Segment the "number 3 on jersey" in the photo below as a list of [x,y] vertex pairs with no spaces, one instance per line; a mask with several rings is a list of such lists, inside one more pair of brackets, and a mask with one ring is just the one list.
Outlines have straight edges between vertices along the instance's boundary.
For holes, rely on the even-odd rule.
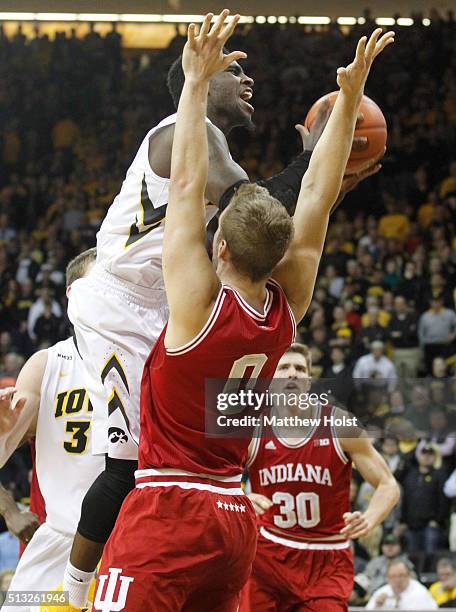
[[273,504],[280,504],[280,515],[274,514],[274,524],[278,527],[284,529],[288,529],[298,525],[303,528],[311,528],[317,525],[320,521],[320,513],[319,498],[317,494],[312,492],[301,492],[295,497],[289,493],[281,492],[275,492],[272,498]]

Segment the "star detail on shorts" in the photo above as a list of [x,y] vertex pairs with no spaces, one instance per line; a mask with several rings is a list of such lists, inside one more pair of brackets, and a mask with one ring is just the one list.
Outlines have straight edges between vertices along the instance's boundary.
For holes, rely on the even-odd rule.
[[217,507],[220,509],[222,509],[223,505],[223,502],[220,500],[218,500],[217,503]]
[[245,512],[245,507],[244,505],[240,505],[240,510],[241,514],[243,512]]
[[239,512],[239,505],[237,504],[233,505],[235,506],[235,511],[238,512]]
[[224,509],[227,510],[229,509],[229,504],[225,502],[224,505]]

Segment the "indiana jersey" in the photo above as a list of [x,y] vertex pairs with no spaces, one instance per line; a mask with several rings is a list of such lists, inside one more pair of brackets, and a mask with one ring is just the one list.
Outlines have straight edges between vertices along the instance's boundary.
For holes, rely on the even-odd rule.
[[320,542],[329,541],[345,541],[339,532],[344,527],[343,514],[350,511],[349,498],[351,475],[351,462],[342,449],[331,422],[334,409],[330,406],[320,406],[315,419],[315,426],[304,439],[298,440],[282,439],[276,436],[270,437],[258,437],[253,440],[248,463],[248,469],[252,492],[264,495],[275,503],[270,509],[258,517],[259,524],[265,531],[280,537],[302,541]]
[[[134,284],[148,288],[163,289],[162,266],[161,261],[164,229],[163,224],[165,217],[168,200],[169,178],[160,177],[153,172],[149,163],[149,139],[159,130],[176,122],[176,114],[166,118],[147,133],[128,171],[120,191],[110,208],[97,235],[97,261],[110,273]],[[207,222],[216,212],[215,206],[207,206]]]
[[141,393],[141,432],[139,448],[139,470],[137,477],[150,475],[149,468],[159,469],[168,468],[219,477],[237,477],[242,473],[250,438],[205,437],[205,384],[207,380],[245,379],[246,371],[251,378],[272,379],[279,360],[294,338],[295,322],[283,292],[273,281],[267,283],[267,297],[262,313],[247,304],[236,290],[226,285],[221,287],[208,322],[195,338],[180,348],[164,349],[164,329],[145,364]]
[[104,457],[91,455],[91,427],[92,407],[84,385],[84,371],[82,362],[73,339],[69,338],[47,349],[48,358],[41,386],[41,396],[36,429],[36,475],[46,508],[46,521],[52,528],[65,534],[75,534],[80,515],[81,504],[86,492],[94,480],[104,468]]

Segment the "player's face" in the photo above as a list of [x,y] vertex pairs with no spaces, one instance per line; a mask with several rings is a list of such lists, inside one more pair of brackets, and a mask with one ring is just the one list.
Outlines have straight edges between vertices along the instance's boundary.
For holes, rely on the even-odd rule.
[[221,115],[228,123],[230,128],[238,126],[253,127],[252,116],[254,108],[250,103],[253,93],[253,87],[254,81],[244,73],[242,68],[237,62],[233,62],[224,72],[218,73],[211,79],[209,88],[208,109],[209,113]]
[[274,391],[281,393],[287,392],[292,393],[306,393],[310,387],[311,378],[308,363],[306,359],[301,353],[290,352],[283,355],[279,362],[274,375]]

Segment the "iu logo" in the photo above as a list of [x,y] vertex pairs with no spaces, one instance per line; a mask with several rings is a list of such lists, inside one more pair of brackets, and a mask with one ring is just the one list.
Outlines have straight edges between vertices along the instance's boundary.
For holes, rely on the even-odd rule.
[[[121,576],[122,569],[114,568],[109,568],[109,580],[107,575],[99,576],[98,582],[99,582],[94,602],[94,607],[101,612],[119,612],[124,609],[126,602],[127,595],[130,585],[135,579],[131,577]],[[113,599],[117,586],[120,586],[116,600]],[[108,580],[104,598],[102,598],[102,594],[107,580]]]

